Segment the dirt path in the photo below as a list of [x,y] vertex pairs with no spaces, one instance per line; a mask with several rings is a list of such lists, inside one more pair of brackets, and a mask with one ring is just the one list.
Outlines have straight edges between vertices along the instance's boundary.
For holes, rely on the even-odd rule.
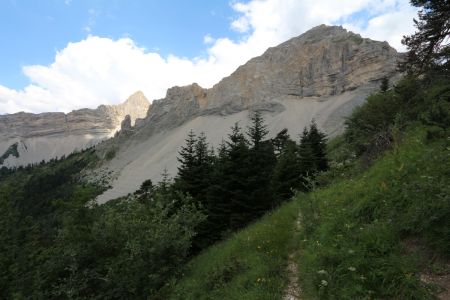
[[[289,255],[288,264],[286,271],[287,271],[289,280],[288,286],[286,288],[283,298],[283,300],[301,300],[301,296],[302,292],[301,287],[298,281],[299,274],[297,262],[298,258],[298,249],[294,249],[297,250]],[[295,232],[293,238],[298,238],[298,232],[300,231],[301,223],[301,215],[299,214],[295,224]]]

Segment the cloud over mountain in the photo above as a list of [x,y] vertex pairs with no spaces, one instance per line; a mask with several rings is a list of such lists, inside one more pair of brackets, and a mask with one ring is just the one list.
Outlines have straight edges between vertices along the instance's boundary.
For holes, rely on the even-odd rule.
[[175,55],[171,55],[164,57],[157,52],[148,51],[130,38],[113,39],[91,35],[80,41],[71,43],[56,53],[53,64],[47,65],[31,65],[23,67],[23,71],[30,81],[29,85],[19,90],[11,89],[0,84],[0,113],[11,113],[19,111],[39,112],[46,111],[65,111],[85,107],[95,107],[101,104],[117,104],[137,90],[142,90],[149,100],[163,97],[167,88],[176,85],[183,85],[195,82],[208,88],[252,57],[262,54],[269,47],[274,46],[291,37],[296,36],[319,24],[342,24],[347,28],[368,37],[379,40],[386,40],[399,50],[404,50],[400,42],[402,35],[413,32],[412,19],[417,12],[408,5],[408,0],[363,0],[359,1],[347,0],[338,1],[328,0],[252,0],[246,2],[236,1],[231,4],[236,13],[236,17],[230,21],[230,27],[240,33],[240,37],[237,41],[226,37],[216,37],[205,34],[205,44],[206,50],[204,55],[190,59]]

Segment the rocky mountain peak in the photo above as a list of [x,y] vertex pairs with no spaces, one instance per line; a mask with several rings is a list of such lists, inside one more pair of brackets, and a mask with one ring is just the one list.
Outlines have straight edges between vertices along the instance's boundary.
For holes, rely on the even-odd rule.
[[139,106],[143,107],[147,106],[148,107],[150,103],[149,102],[142,91],[137,91],[128,97],[126,101],[118,105],[119,106]]

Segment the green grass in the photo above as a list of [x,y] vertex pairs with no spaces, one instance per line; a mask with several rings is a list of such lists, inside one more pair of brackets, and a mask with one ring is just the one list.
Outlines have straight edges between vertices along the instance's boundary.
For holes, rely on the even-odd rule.
[[[419,278],[424,266],[433,269],[434,262],[429,261],[429,252],[444,258],[450,251],[450,139],[447,131],[421,127],[411,129],[399,144],[382,156],[369,168],[365,170],[352,163],[345,167],[340,166],[327,175],[331,184],[308,194],[299,194],[294,200],[268,215],[261,220],[200,254],[188,264],[180,280],[169,283],[165,290],[168,299],[281,299],[287,283],[286,267],[289,253],[298,252],[299,278],[305,299],[433,299],[434,287],[421,282]],[[419,241],[428,251],[417,250],[407,244],[411,240]],[[301,211],[302,226],[300,234],[295,232],[294,222]]]
[[305,297],[325,299],[433,299],[431,287],[419,281],[420,268],[426,258],[408,248],[407,240],[417,239],[437,255],[446,256],[450,251],[450,142],[448,131],[417,128],[409,132],[399,146],[387,153],[365,172],[352,178],[336,179],[330,186],[299,197],[303,223],[301,237],[301,255],[299,259],[300,277],[305,293]]
[[260,221],[233,235],[227,240],[209,248],[190,262],[184,270],[184,275],[178,282],[174,282],[166,289],[170,291],[169,299],[281,299],[287,280],[286,268],[289,254],[295,249],[294,224],[298,215],[298,205],[295,201],[284,205],[279,209],[263,217]]

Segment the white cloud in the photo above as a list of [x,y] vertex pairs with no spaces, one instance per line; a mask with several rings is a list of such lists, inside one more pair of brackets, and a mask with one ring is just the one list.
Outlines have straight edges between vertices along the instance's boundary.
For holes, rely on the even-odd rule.
[[[407,0],[269,0],[252,0],[247,2],[235,1],[231,4],[237,15],[230,23],[231,28],[242,34],[240,40],[232,40],[226,37],[214,39],[209,34],[204,36],[204,43],[207,48],[203,56],[192,59],[181,58],[174,55],[163,57],[153,50],[149,51],[138,46],[132,39],[127,37],[116,40],[94,36],[89,36],[82,41],[70,43],[63,49],[57,52],[53,63],[47,66],[40,65],[26,66],[22,70],[30,80],[30,84],[22,90],[10,89],[0,84],[0,113],[11,113],[21,110],[33,112],[52,111],[68,111],[79,108],[118,103],[137,90],[142,90],[150,100],[163,97],[167,88],[176,85],[183,85],[196,82],[205,87],[210,87],[252,57],[262,54],[268,47],[273,46],[320,24],[343,24],[344,27],[376,40],[385,40],[398,49],[404,50],[400,42],[402,35],[414,32],[412,19],[417,11],[410,7]],[[95,24],[96,11],[89,11],[88,28]]]
[[214,43],[215,39],[209,34],[205,35],[203,40],[204,44],[210,44]]

